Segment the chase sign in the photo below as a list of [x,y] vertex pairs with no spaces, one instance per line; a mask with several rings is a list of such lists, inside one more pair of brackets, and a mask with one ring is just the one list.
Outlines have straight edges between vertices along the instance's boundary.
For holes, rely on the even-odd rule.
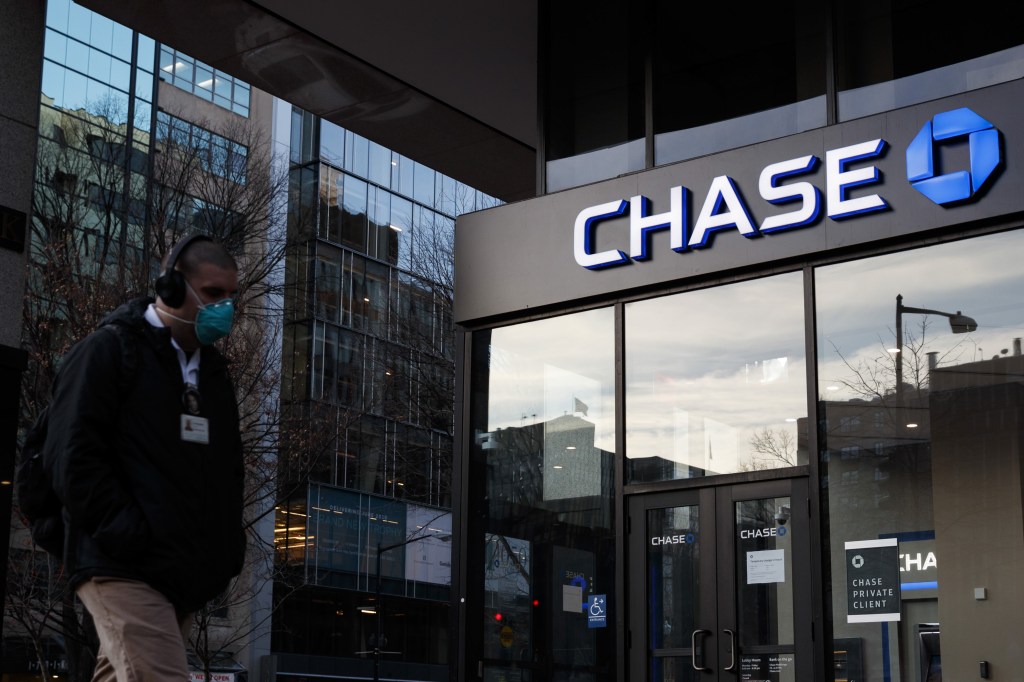
[[[573,236],[575,262],[584,268],[595,270],[651,259],[651,235],[658,230],[669,230],[671,249],[678,253],[709,248],[715,231],[734,230],[749,238],[816,224],[823,210],[833,222],[890,209],[889,203],[878,192],[850,197],[853,188],[880,183],[881,175],[873,160],[883,154],[888,145],[886,139],[878,138],[824,152],[824,198],[820,189],[802,177],[816,170],[821,160],[812,154],[766,165],[760,173],[757,190],[761,198],[772,205],[789,205],[792,210],[768,216],[756,225],[733,177],[719,174],[711,182],[696,218],[690,221],[688,188],[681,185],[670,188],[669,211],[651,216],[649,198],[639,195],[583,208],[576,217]],[[940,206],[947,206],[973,199],[1001,165],[999,129],[967,107],[937,114],[922,127],[905,152],[907,181],[920,193]],[[597,224],[629,213],[629,253],[616,249],[596,251],[595,234]],[[970,169],[936,174],[939,142],[967,137],[970,149]]]
[[[970,199],[983,186],[1000,164],[999,131],[989,122],[967,107],[938,114],[923,126],[906,150],[907,176],[913,187],[937,204],[945,205]],[[953,172],[935,176],[935,142],[968,136],[970,148],[970,170]]]

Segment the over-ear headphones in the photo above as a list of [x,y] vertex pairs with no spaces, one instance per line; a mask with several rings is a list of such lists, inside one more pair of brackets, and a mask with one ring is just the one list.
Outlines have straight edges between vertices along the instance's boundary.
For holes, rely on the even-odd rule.
[[187,291],[185,279],[181,272],[175,269],[177,263],[182,253],[192,244],[198,241],[213,241],[210,237],[200,234],[192,234],[178,242],[171,251],[164,269],[154,284],[154,289],[158,297],[170,308],[177,308],[183,305]]

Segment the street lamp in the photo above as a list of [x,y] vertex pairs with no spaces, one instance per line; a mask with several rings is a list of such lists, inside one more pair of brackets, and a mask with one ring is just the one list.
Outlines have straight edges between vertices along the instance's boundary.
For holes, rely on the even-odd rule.
[[898,399],[902,394],[902,385],[903,381],[902,360],[903,341],[902,330],[902,317],[904,313],[930,314],[943,316],[948,318],[952,334],[959,334],[971,332],[977,330],[977,323],[973,318],[963,315],[961,311],[950,313],[937,310],[906,306],[902,305],[903,297],[899,293],[896,298],[896,392]]
[[[378,542],[377,546],[375,595],[377,628],[373,651],[374,657],[374,682],[380,682],[380,662],[382,654],[396,654],[401,652],[382,651],[383,628],[382,623],[383,609],[381,599],[381,587],[382,555],[386,552],[424,539],[433,538],[446,542],[451,540],[451,533],[438,533],[430,535],[421,535],[408,538],[401,542],[383,546]],[[357,652],[361,653],[371,653],[369,652]]]

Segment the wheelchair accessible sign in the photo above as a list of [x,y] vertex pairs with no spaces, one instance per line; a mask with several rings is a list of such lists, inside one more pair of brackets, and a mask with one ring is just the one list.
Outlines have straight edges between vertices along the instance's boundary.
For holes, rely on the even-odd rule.
[[607,610],[606,595],[590,595],[588,599],[586,610],[588,618],[588,628],[604,628],[607,624]]

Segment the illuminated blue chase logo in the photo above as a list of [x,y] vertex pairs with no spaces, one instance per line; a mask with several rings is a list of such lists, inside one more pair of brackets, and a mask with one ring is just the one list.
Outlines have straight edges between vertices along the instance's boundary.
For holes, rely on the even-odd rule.
[[[889,143],[879,138],[824,152],[824,192],[801,177],[816,171],[821,159],[811,154],[765,166],[761,171],[757,189],[761,199],[772,205],[790,207],[786,212],[767,216],[757,225],[736,182],[726,174],[713,178],[698,214],[692,220],[689,209],[690,191],[681,185],[669,188],[669,211],[651,215],[649,198],[639,195],[583,208],[576,217],[574,228],[574,258],[579,265],[592,271],[651,259],[651,237],[655,231],[669,230],[671,250],[681,253],[708,248],[716,231],[735,230],[748,239],[817,223],[823,211],[835,222],[891,208],[881,195],[864,192],[864,186],[880,183],[882,175],[874,160],[882,156]],[[914,138],[906,152],[907,176],[913,187],[939,205],[955,204],[974,197],[1001,164],[999,132],[992,124],[965,107],[935,115]],[[935,175],[936,143],[964,136],[969,137],[971,170]],[[597,224],[628,215],[629,252],[617,249],[597,251],[595,240]],[[854,188],[861,188],[857,196],[850,196]]]
[[[937,204],[944,205],[967,200],[977,193],[1000,165],[1001,159],[1000,154],[999,131],[989,122],[967,107],[938,114],[923,126],[906,151],[907,176],[913,187]],[[943,140],[950,140],[968,135],[970,160],[970,171],[956,171],[936,176],[934,159],[937,143]]]

